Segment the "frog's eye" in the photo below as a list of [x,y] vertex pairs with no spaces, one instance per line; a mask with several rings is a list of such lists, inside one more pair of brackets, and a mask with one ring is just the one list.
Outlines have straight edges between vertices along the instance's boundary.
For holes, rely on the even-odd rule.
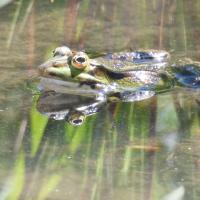
[[78,52],[77,54],[72,57],[72,61],[71,62],[72,66],[78,69],[83,69],[88,65],[88,61],[89,59],[87,55],[83,52]]
[[53,52],[53,57],[58,56],[71,56],[72,55],[72,51],[66,46],[60,46],[62,47],[57,47]]

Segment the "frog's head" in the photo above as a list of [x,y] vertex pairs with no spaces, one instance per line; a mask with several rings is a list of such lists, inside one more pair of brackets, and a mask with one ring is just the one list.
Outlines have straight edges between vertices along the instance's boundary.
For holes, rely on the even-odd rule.
[[88,56],[87,54],[83,52],[79,52],[71,51],[68,47],[64,46],[65,47],[60,47],[56,48],[53,52],[53,58],[50,59],[41,65],[39,67],[40,75],[44,77],[48,77],[57,78],[64,80],[70,81],[81,82],[89,82],[102,83],[103,81],[98,78],[97,77],[95,73],[96,66]]

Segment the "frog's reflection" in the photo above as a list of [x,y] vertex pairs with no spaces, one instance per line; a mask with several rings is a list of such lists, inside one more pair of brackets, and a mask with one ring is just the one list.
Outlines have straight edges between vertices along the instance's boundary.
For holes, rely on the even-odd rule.
[[109,101],[100,101],[94,98],[90,97],[86,97],[78,95],[58,93],[53,91],[44,91],[40,96],[37,102],[37,110],[41,113],[48,116],[50,118],[56,120],[64,120],[75,126],[82,125],[86,117],[93,115],[100,111],[101,107],[102,109],[106,103],[108,103],[120,101],[137,101],[149,98],[153,96],[154,94],[153,92],[143,90],[145,91],[137,91],[133,92],[127,91],[123,93],[116,93],[109,97]]
[[46,115],[50,118],[56,120],[64,120],[75,126],[80,125],[82,124],[87,116],[93,115],[97,113],[105,102],[99,101],[95,101],[93,98],[89,97],[85,97],[76,95],[57,93],[53,91],[44,91],[40,96],[37,103],[37,108],[39,112]]
[[139,101],[150,98],[155,95],[155,91],[151,90],[150,88],[140,87],[133,90],[126,90],[119,92],[112,93],[107,96],[100,92],[101,91],[92,90],[88,87],[82,87],[75,84],[69,83],[63,81],[44,78],[42,78],[39,87],[42,91],[37,103],[37,107],[38,111],[42,113],[55,120],[64,120],[75,126],[82,124],[87,116],[93,115],[100,111],[100,110],[105,104],[113,102],[128,102]]

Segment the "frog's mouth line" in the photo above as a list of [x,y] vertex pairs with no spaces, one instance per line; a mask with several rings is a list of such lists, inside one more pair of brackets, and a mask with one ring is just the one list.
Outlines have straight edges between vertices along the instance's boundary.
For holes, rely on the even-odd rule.
[[53,80],[59,80],[64,81],[75,82],[72,78],[68,77],[67,78],[63,76],[62,78],[62,76],[58,76],[56,73],[52,72],[51,71],[48,75],[42,76],[48,78],[49,78]]
[[66,67],[54,67],[42,68],[41,71],[41,76],[44,77],[52,77],[54,79],[63,80],[73,82],[77,82],[81,83],[82,82],[103,83],[103,81],[97,78],[93,75],[86,72],[84,72],[80,73],[75,76],[73,75],[72,70],[68,67],[64,66]]

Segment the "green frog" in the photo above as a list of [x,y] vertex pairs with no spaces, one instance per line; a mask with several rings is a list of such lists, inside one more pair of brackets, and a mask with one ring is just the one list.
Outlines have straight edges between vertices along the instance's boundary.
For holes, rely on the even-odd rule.
[[[38,67],[42,77],[46,77],[56,79],[60,79],[72,83],[79,83],[79,86],[88,85],[92,89],[91,93],[95,93],[99,98],[120,99],[124,101],[134,101],[130,98],[123,98],[123,95],[133,91],[135,97],[135,91],[145,91],[147,94],[151,89],[151,93],[159,88],[159,90],[168,88],[173,84],[167,71],[165,70],[168,65],[170,56],[168,52],[161,50],[144,50],[129,52],[109,53],[101,57],[98,57],[94,59],[90,58],[85,52],[79,51],[72,51],[68,47],[64,46],[55,49],[53,53],[53,58]],[[75,92],[84,95],[84,91],[81,87],[77,87]]]
[[[161,50],[142,50],[130,52],[125,52],[102,54],[102,56],[94,58],[90,58],[87,53],[80,51],[74,51],[64,46],[56,48],[53,52],[53,57],[38,67],[41,77],[40,88],[44,91],[54,91],[54,94],[42,95],[38,102],[38,110],[43,113],[56,120],[65,120],[74,125],[81,125],[86,117],[94,114],[99,111],[106,102],[121,101],[127,102],[138,101],[152,97],[156,94],[170,89],[176,86],[181,86],[195,88],[200,88],[200,64],[189,59],[183,59],[173,63],[170,60],[170,56],[168,52]],[[51,105],[47,106],[47,102],[51,102]],[[77,102],[76,106],[73,102]]]

